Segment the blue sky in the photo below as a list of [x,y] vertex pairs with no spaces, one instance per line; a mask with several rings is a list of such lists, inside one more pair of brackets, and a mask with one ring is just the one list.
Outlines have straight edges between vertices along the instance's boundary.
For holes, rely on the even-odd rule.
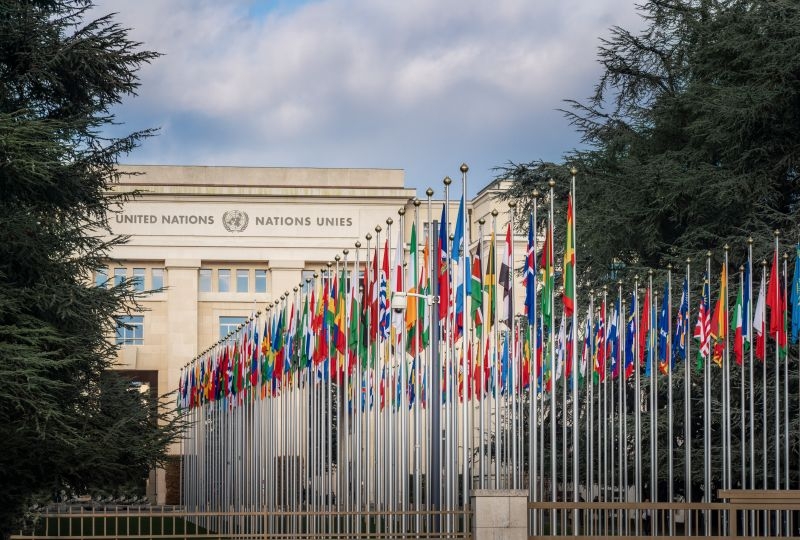
[[613,24],[633,29],[642,25],[631,0],[441,0],[371,0],[263,1],[161,0],[97,0],[99,12],[117,11],[117,20],[132,29],[131,36],[164,56],[142,69],[139,96],[128,100],[114,111],[126,129],[159,128],[161,133],[123,160],[127,163],[150,164],[404,168],[407,186],[417,188],[420,195],[430,185],[439,193],[443,176],[458,177],[461,162],[470,164],[470,196],[493,179],[492,168],[511,161],[556,160],[580,141],[559,111],[565,98],[587,98],[601,71],[595,57],[599,41]]

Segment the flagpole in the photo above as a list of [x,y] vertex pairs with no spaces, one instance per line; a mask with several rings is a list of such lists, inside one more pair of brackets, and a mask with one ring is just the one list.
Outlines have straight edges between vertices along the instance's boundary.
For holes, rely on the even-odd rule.
[[[479,418],[479,488],[484,490],[486,484],[485,451],[486,445],[484,433],[485,428],[484,423],[484,394],[486,390],[484,386],[483,370],[485,370],[484,344],[483,344],[482,335],[479,339],[477,358],[481,358],[480,369],[478,376],[481,383],[476,390],[478,394]],[[479,249],[481,249],[484,241],[483,228],[485,221],[484,217],[478,220],[479,228]],[[484,282],[484,271],[482,261],[480,261],[481,287]],[[481,318],[485,325],[486,318],[482,315],[486,308],[481,301]],[[483,289],[479,293],[483,296]]]
[[497,368],[498,323],[496,298],[497,294],[497,287],[496,278],[498,274],[497,270],[496,249],[496,218],[498,214],[497,210],[493,208],[492,213],[492,239],[494,243],[493,257],[490,259],[493,266],[492,270],[495,282],[494,287],[494,294],[489,309],[492,310],[491,320],[494,321],[492,328],[494,345],[492,349],[492,362],[493,386],[492,391],[493,402],[492,406],[494,414],[494,446],[495,474],[494,489],[500,489],[500,435],[499,422],[500,410],[498,397],[499,377],[499,372]]
[[511,230],[511,241],[508,247],[509,251],[509,282],[510,286],[508,303],[504,302],[507,313],[507,321],[509,329],[510,342],[509,349],[510,375],[508,383],[507,395],[511,402],[511,433],[510,446],[512,462],[511,483],[512,489],[518,489],[517,460],[517,412],[516,408],[517,384],[517,366],[516,345],[513,286],[514,258],[513,223],[516,205],[516,201],[512,200],[508,202],[509,210],[509,226]]
[[[424,324],[424,315],[422,321],[415,321],[419,314],[418,308],[415,314],[414,335],[415,347],[413,351],[413,362],[414,370],[413,375],[414,397],[414,425],[415,429],[414,438],[414,501],[417,514],[415,526],[415,532],[421,532],[421,522],[419,514],[422,508],[421,503],[421,470],[422,466],[421,437],[421,401],[422,397],[421,380],[421,370],[422,350],[420,324]],[[415,230],[414,241],[416,245],[412,246],[416,259],[414,263],[414,283],[410,286],[419,289],[419,263],[418,248],[419,242],[416,236],[420,232],[419,223],[419,209],[421,202],[416,196],[413,201],[414,209],[414,226]],[[419,298],[417,302],[424,302],[423,309],[427,309],[428,305],[427,298]],[[417,290],[418,294],[428,293],[425,291]]]
[[377,327],[370,334],[375,336],[372,371],[373,375],[372,386],[376,403],[373,406],[373,440],[374,454],[372,459],[375,464],[373,488],[376,509],[384,509],[384,491],[383,491],[385,475],[378,471],[385,471],[383,460],[383,451],[381,426],[381,407],[382,403],[381,388],[385,388],[381,386],[382,379],[379,379],[379,371],[382,376],[381,353],[381,332],[380,328],[382,315],[380,306],[382,302],[380,298],[382,283],[381,271],[382,267],[382,258],[380,254],[380,233],[382,229],[380,225],[375,225],[375,275],[376,283],[373,287],[373,308],[377,313],[377,317],[373,317]]
[[[548,339],[550,343],[550,387],[551,393],[550,416],[550,458],[551,502],[557,502],[557,478],[556,474],[557,466],[556,414],[557,400],[557,382],[555,364],[555,352],[553,316],[554,312],[554,287],[549,286],[550,328]],[[554,217],[554,192],[555,180],[551,178],[548,181],[550,206],[549,210],[548,243],[547,247],[549,259],[553,249]],[[556,534],[556,510],[550,510],[550,534]],[[545,278],[549,282],[550,277],[548,274]]]
[[[653,290],[653,269],[648,269],[648,289],[646,293],[650,298],[648,305],[648,328],[644,330],[646,338],[646,345],[645,352],[650,372],[648,408],[650,428],[649,432],[650,460],[650,494],[649,501],[657,502],[656,480],[657,476],[656,464],[657,460],[657,395],[656,391],[658,366],[654,366],[656,359],[653,345],[654,313],[657,313],[657,295]],[[657,528],[653,526],[650,530],[655,534]]]
[[[690,271],[691,259],[686,258],[686,285],[685,289],[687,310],[685,314],[681,314],[684,331],[683,337],[685,350],[684,366],[684,408],[685,468],[684,502],[689,503],[693,502],[693,485],[691,459],[692,423],[691,408],[691,341],[689,333],[691,306],[691,286],[690,281],[691,275]],[[692,511],[684,511],[685,527],[688,534],[692,534]]]
[[[641,448],[641,370],[639,344],[641,330],[640,325],[638,294],[639,279],[637,274],[634,279],[634,304],[633,308],[634,326],[634,356],[633,360],[635,376],[634,401],[635,455],[634,469],[635,475],[635,485],[634,502],[641,502],[642,479],[641,472],[642,461]],[[641,520],[637,513],[636,526],[635,530],[638,536],[641,532]]]
[[[399,362],[397,375],[400,379],[401,392],[397,399],[397,420],[399,424],[397,431],[400,439],[400,461],[399,465],[400,497],[400,509],[403,513],[407,510],[408,486],[408,423],[406,402],[408,395],[407,363],[406,346],[405,317],[400,317],[400,323],[395,326],[400,335],[400,344],[399,351],[396,350],[396,356]],[[405,208],[401,207],[398,211],[398,235],[400,240],[395,248],[399,254],[396,258],[405,262]],[[401,532],[406,533],[406,514],[401,516]],[[395,283],[395,289],[399,292],[406,288],[406,283]],[[398,279],[406,273],[401,265],[398,269]]]
[[[629,502],[628,452],[627,449],[628,435],[627,416],[627,393],[628,389],[627,372],[627,368],[624,364],[626,351],[622,354],[626,346],[627,337],[623,341],[620,335],[621,343],[618,349],[618,377],[620,388],[619,397],[620,401],[619,404],[622,415],[622,421],[620,427],[620,446],[619,451],[621,456],[620,463],[620,481],[621,487],[624,491],[625,502]],[[619,291],[620,312],[618,318],[619,322],[622,322],[622,317],[625,312],[625,304],[622,298],[622,283],[620,279],[618,283]],[[630,524],[626,514],[625,525],[625,534],[627,535],[630,528]],[[627,336],[627,323],[626,321],[625,331]],[[623,362],[621,366],[619,362]]]
[[[571,186],[572,218],[571,231],[573,246],[572,256],[573,260],[572,286],[573,294],[572,328],[573,334],[572,347],[573,353],[573,365],[577,361],[577,318],[578,306],[577,295],[575,259],[576,255],[574,250],[576,229],[575,224],[575,194],[577,168],[573,165],[570,170],[571,178]],[[579,448],[578,428],[579,424],[578,411],[578,370],[573,366],[573,397],[572,401],[573,417],[572,443],[573,449],[572,475],[573,479],[573,500],[576,504],[579,500],[578,486],[579,472],[578,456]],[[576,507],[573,511],[573,536],[578,536],[578,510]]]
[[724,282],[721,286],[724,293],[721,299],[722,305],[724,336],[723,383],[723,417],[724,423],[723,428],[724,438],[723,445],[724,457],[723,461],[724,465],[724,485],[727,489],[731,489],[733,469],[731,454],[731,410],[730,355],[728,289],[729,291],[728,274],[729,247],[726,243],[724,246]]
[[[434,406],[440,403],[437,393],[432,391],[433,379],[433,374],[432,370],[434,353],[433,348],[438,347],[438,343],[433,339],[435,331],[433,327],[433,309],[440,309],[430,304],[425,308],[428,315],[429,325],[429,343],[425,350],[425,367],[424,388],[425,404],[429,411],[426,415],[425,433],[426,449],[426,509],[430,512],[433,508],[432,500],[433,492],[433,472],[439,473],[438,469],[432,467],[434,445],[438,445],[439,436],[434,430],[433,422]],[[435,265],[438,269],[438,262],[434,264],[434,257],[433,244],[434,232],[431,199],[435,191],[429,186],[426,190],[428,232],[426,236],[426,244],[428,251],[428,263],[426,267],[428,288],[427,294],[431,294],[435,286],[433,276],[439,274],[432,271]],[[428,513],[427,526],[431,532],[431,517]]]
[[[766,344],[767,339],[766,322],[762,323],[762,338],[764,341],[764,348],[762,362],[762,430],[763,434],[762,445],[763,489],[768,489],[768,476],[767,443],[768,436],[767,403],[768,395],[767,397]],[[767,264],[766,260],[762,260],[762,278],[761,289],[764,289],[766,278],[766,270]],[[765,311],[762,315],[765,322],[766,317]]]
[[[674,456],[673,415],[673,368],[674,366],[672,326],[672,264],[670,263],[667,268],[667,296],[662,300],[666,305],[667,320],[666,349],[664,355],[667,365],[668,405],[668,431],[667,438],[668,460],[668,476],[669,480],[668,489],[668,503],[674,503],[674,469],[673,460]],[[669,511],[669,531],[670,535],[674,535],[674,520],[675,512]]]
[[[755,437],[754,414],[754,356],[755,340],[752,313],[753,294],[752,281],[752,247],[753,241],[752,237],[748,237],[747,241],[748,247],[748,260],[747,258],[749,300],[745,316],[747,324],[747,334],[749,342],[749,420],[750,428],[749,443],[750,457],[749,461],[750,477],[750,489],[755,489],[755,458],[754,441]],[[754,517],[751,513],[751,523]],[[754,532],[753,528],[750,532]]]
[[[740,421],[740,460],[741,470],[740,485],[744,490],[747,484],[746,471],[746,461],[745,457],[747,448],[746,431],[745,427],[747,422],[747,414],[745,399],[745,391],[746,381],[745,374],[744,343],[745,339],[743,335],[741,338],[740,379],[739,383],[740,391],[740,398],[739,405],[741,414]],[[745,305],[739,307],[739,316],[740,321],[736,323],[742,325],[741,333],[744,334],[746,322],[745,319],[747,315],[743,312]],[[745,288],[744,273],[745,269],[743,265],[740,265],[740,291],[743,291],[743,297]],[[739,346],[734,342],[734,347]],[[739,339],[735,335],[734,340]]]
[[[788,431],[789,421],[789,390],[788,379],[789,375],[788,368],[788,346],[789,340],[787,335],[783,336],[786,343],[786,347],[784,363],[784,423],[784,489],[789,489],[789,435]],[[785,310],[788,305],[788,275],[788,253],[783,253],[783,281],[784,293],[782,305],[780,306],[781,312],[781,331],[786,333],[786,314]]]
[[[711,490],[711,439],[710,404],[710,365],[712,353],[710,349],[707,356],[704,360],[703,371],[704,376],[703,380],[704,388],[704,469],[705,473],[704,486],[704,498],[706,503],[710,503],[712,495]],[[706,317],[710,306],[710,286],[711,252],[707,250],[706,269],[706,273],[703,290],[704,298],[703,302],[706,307]],[[706,509],[705,516],[705,525],[706,535],[709,535],[711,530],[710,517],[710,512]]]
[[[780,349],[779,340],[780,330],[775,333],[775,420],[775,438],[774,442],[775,456],[775,489],[780,489],[780,374],[779,349]],[[777,264],[779,249],[779,230],[775,230],[774,234],[775,238],[775,246],[773,272],[778,274],[778,276],[770,275],[770,281],[775,280],[776,284],[779,283],[779,269]],[[776,296],[773,300],[774,309],[781,309],[779,286],[777,286],[775,292]],[[781,533],[780,523],[776,524],[777,534]],[[771,318],[775,317],[771,312]]]
[[[538,244],[538,224],[537,217],[539,193],[538,189],[534,188],[532,194],[533,215],[532,224],[534,230],[532,235],[533,241],[533,252],[534,270],[533,275],[527,278],[533,280],[532,314],[533,326],[529,324],[529,331],[531,335],[531,355],[528,368],[530,372],[529,379],[528,466],[529,498],[533,503],[538,500],[537,480],[534,472],[538,470],[537,464],[539,459],[538,446],[538,371],[536,363],[538,356],[538,334],[535,327],[537,323],[536,308],[536,302],[538,279],[538,274],[535,270]],[[538,512],[530,513],[532,535],[538,534]]]
[[[469,231],[467,221],[467,211],[465,207],[462,214],[463,252],[459,259],[462,264],[462,315],[462,367],[463,381],[462,422],[462,439],[463,443],[462,454],[462,504],[465,508],[469,503],[468,464],[468,455],[470,435],[468,431],[468,407],[470,402],[468,389],[471,381],[469,379],[468,363],[469,318],[468,313],[467,294],[468,279],[471,279],[471,273],[467,263],[469,252]],[[462,163],[460,169],[462,176],[462,201],[466,206],[467,180],[467,173],[469,169],[466,163]]]

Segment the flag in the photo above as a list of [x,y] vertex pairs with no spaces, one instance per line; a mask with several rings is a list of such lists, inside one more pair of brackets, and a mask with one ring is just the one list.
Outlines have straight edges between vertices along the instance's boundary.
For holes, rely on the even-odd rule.
[[710,294],[708,281],[706,276],[700,301],[698,312],[698,317],[693,337],[698,340],[698,345],[697,368],[702,370],[703,362],[710,356],[711,320],[709,309],[709,298]]
[[766,356],[766,318],[765,314],[766,302],[765,295],[766,277],[764,271],[762,275],[758,297],[753,318],[753,329],[755,336],[755,355],[759,360],[764,361]]
[[388,286],[387,281],[389,273],[388,250],[388,239],[384,243],[382,262],[379,283],[379,320],[378,325],[380,340],[383,341],[389,338],[390,326],[391,314],[388,296]]
[[778,342],[783,323],[783,319],[781,311],[782,303],[781,292],[778,257],[777,248],[774,253],[770,274],[766,300],[766,306],[770,309],[769,332]]
[[751,271],[752,263],[749,257],[744,267],[743,286],[742,313],[743,325],[742,330],[743,342],[745,347],[749,347],[752,339],[751,321],[753,309],[752,304],[752,284]]
[[482,337],[482,325],[483,321],[482,317],[483,289],[482,276],[481,247],[480,242],[477,247],[471,263],[470,307],[471,317],[474,323],[476,334],[479,339]]
[[447,231],[448,227],[447,216],[447,205],[443,205],[441,216],[437,251],[438,269],[438,287],[440,299],[439,306],[439,316],[441,321],[446,321],[447,319],[450,300],[449,286],[450,274],[449,276],[448,243],[448,236]]
[[609,322],[609,326],[607,342],[607,353],[610,363],[611,376],[615,379],[619,376],[619,365],[618,361],[619,355],[619,335],[618,326],[620,310],[619,299],[615,304],[612,316]]
[[484,287],[487,297],[487,332],[491,332],[495,322],[496,300],[496,272],[495,249],[496,239],[493,231],[491,236],[488,256],[486,266],[486,271],[484,277]]
[[633,373],[636,366],[635,351],[637,337],[636,304],[637,300],[636,295],[632,292],[630,304],[630,309],[627,320],[626,327],[626,334],[624,354],[625,360],[625,379],[628,379]]
[[559,329],[559,332],[556,345],[556,363],[554,376],[551,375],[553,381],[558,381],[561,377],[565,361],[566,351],[566,317],[562,317]]
[[[644,363],[645,357],[649,350],[649,340],[651,332],[651,304],[650,306],[651,292],[650,287],[648,287],[644,297],[644,305],[640,317],[640,324],[638,328],[639,334],[639,363],[640,365]],[[649,376],[650,364],[650,360],[649,357],[645,367],[646,372]]]
[[451,259],[454,265],[458,264],[462,256],[466,256],[466,251],[463,244],[464,236],[464,229],[463,225],[464,217],[464,196],[462,195],[459,206],[452,243],[451,255]]
[[512,288],[511,272],[513,269],[513,262],[511,259],[511,224],[509,223],[507,228],[504,251],[499,273],[499,284],[503,291],[503,319],[510,327],[510,318],[514,315],[511,311],[511,286]]
[[419,279],[418,270],[418,250],[415,224],[412,223],[410,239],[410,247],[409,260],[406,270],[406,282],[408,285],[407,303],[405,315],[405,328],[407,336],[407,351],[413,356],[417,354],[417,346],[416,342],[417,328],[417,324],[419,312],[418,307],[418,298],[414,295],[419,293],[417,288]]
[[554,288],[553,248],[553,233],[552,224],[548,224],[540,264],[543,274],[543,286],[541,307],[542,315],[546,319],[548,326],[552,326],[553,313],[552,304],[552,299]]
[[598,320],[595,326],[595,337],[596,343],[594,352],[593,363],[594,376],[596,381],[603,382],[605,378],[606,349],[605,332],[606,304],[604,300],[600,310]]
[[[393,267],[392,283],[393,287],[392,295],[397,292],[405,292],[405,288],[403,271],[405,254],[404,237],[404,231],[402,227],[398,226],[397,240],[395,246],[395,259]],[[393,325],[395,332],[396,339],[399,340],[405,328],[405,316],[403,311],[394,312],[393,321]]]
[[665,283],[663,300],[657,325],[658,333],[658,352],[659,370],[666,375],[667,370],[671,369],[670,353],[668,350],[668,326],[669,322],[668,315],[668,310],[671,299],[670,298],[669,282]]
[[509,364],[508,336],[506,332],[503,332],[503,340],[501,358],[501,384],[500,388],[502,393],[505,394],[509,383],[508,379],[510,363]]
[[582,383],[585,379],[587,370],[590,361],[594,367],[594,348],[591,316],[591,312],[587,309],[586,324],[584,332],[584,339],[580,365],[579,368],[579,379]]
[[537,285],[535,276],[536,272],[535,264],[534,231],[535,227],[532,213],[529,216],[529,225],[526,258],[525,276],[523,282],[525,286],[526,295],[525,304],[525,313],[530,327],[534,324],[535,320],[534,305]]
[[574,231],[574,221],[572,199],[572,193],[568,197],[567,220],[566,245],[564,259],[564,291],[563,295],[564,313],[565,317],[571,317],[574,311],[575,301],[574,281],[575,273],[575,254]]
[[682,360],[686,360],[686,347],[688,335],[688,282],[685,277],[683,284],[681,298],[676,320],[673,345],[673,354],[679,356]]
[[744,348],[743,340],[742,301],[743,292],[741,286],[735,304],[731,321],[731,325],[734,329],[734,341],[733,348],[736,362],[738,365],[742,365]]
[[711,319],[711,337],[715,339],[714,344],[712,359],[720,367],[722,363],[722,358],[727,338],[727,317],[728,311],[727,288],[727,266],[723,265],[721,273],[719,297],[714,309],[713,315]]
[[796,255],[794,273],[792,281],[790,301],[791,305],[791,337],[792,343],[797,343],[800,332],[800,243],[796,247]]

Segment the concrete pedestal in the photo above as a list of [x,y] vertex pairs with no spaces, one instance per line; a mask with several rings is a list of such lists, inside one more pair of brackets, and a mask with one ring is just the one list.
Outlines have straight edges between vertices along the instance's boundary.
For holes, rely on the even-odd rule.
[[474,540],[527,540],[527,501],[528,493],[524,490],[472,490],[472,506],[474,514],[472,535]]

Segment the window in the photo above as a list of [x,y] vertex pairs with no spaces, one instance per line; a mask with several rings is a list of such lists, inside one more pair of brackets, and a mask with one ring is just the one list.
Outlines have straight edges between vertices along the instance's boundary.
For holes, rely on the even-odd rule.
[[224,338],[231,332],[236,330],[238,326],[242,324],[246,321],[246,317],[240,316],[219,316],[219,324],[220,338]]
[[105,287],[108,280],[108,268],[104,267],[97,270],[95,274],[95,285],[98,287]]
[[211,273],[211,269],[200,268],[199,273],[199,292],[211,292],[211,280],[212,278]]
[[236,292],[248,292],[249,286],[249,270],[242,269],[238,269],[236,272]]
[[267,293],[267,271],[263,270],[255,269],[255,293]]
[[114,286],[118,286],[122,284],[125,280],[127,272],[127,268],[115,268],[114,271],[114,283],[113,281]]
[[134,290],[138,292],[143,292],[145,287],[145,268],[133,268],[133,280]]
[[143,345],[143,316],[139,315],[133,316],[117,316],[116,341],[117,345]]
[[[314,283],[314,276],[315,270],[301,270],[301,276],[303,288],[303,291],[306,292],[310,291],[313,287]],[[312,280],[309,282],[305,281],[308,279]]]
[[164,287],[164,268],[153,268],[151,271],[151,288],[155,290],[160,289]]
[[230,292],[231,280],[231,269],[219,269],[218,272],[218,292]]

